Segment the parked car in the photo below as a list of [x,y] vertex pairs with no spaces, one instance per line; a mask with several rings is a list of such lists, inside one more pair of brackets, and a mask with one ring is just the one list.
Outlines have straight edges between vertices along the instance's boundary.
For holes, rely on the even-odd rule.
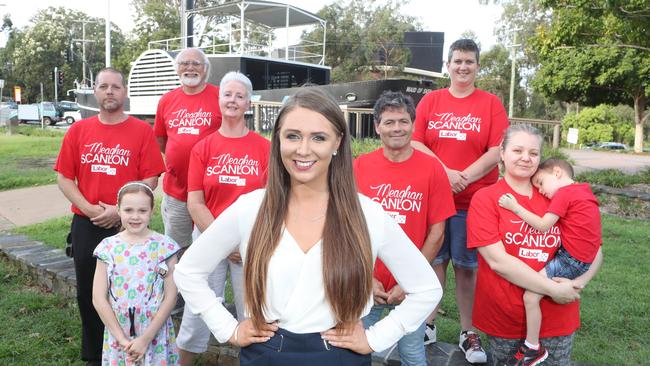
[[613,142],[602,142],[604,143],[600,143],[597,147],[598,149],[615,150],[624,150],[624,151],[628,150],[628,148],[625,144],[621,143]]
[[68,111],[64,112],[63,117],[63,118],[67,124],[71,124],[82,119],[81,113],[77,110],[78,111]]
[[56,108],[52,102],[41,102],[43,103],[24,105],[19,105],[18,110],[18,118],[21,123],[29,121],[38,121],[43,117],[44,122],[52,126],[62,119],[57,114]]
[[67,101],[59,101],[61,102],[56,102],[55,105],[59,117],[65,118],[64,113],[68,111],[79,111],[80,109],[79,105],[75,102]]

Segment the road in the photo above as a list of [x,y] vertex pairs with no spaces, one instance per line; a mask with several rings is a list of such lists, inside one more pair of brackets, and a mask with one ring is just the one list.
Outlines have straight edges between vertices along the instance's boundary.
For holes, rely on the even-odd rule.
[[579,150],[561,149],[567,155],[574,161],[574,168],[576,173],[579,173],[590,170],[613,169],[618,169],[629,174],[633,174],[650,167],[650,154],[638,154],[614,152],[587,150]]

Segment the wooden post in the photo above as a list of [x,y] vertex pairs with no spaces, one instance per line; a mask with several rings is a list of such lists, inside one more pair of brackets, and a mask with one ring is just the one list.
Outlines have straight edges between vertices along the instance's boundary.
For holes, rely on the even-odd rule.
[[560,143],[560,137],[561,125],[558,123],[559,124],[555,124],[553,128],[553,144],[552,142],[553,148],[558,148]]
[[254,113],[254,126],[255,132],[259,133],[261,131],[260,114],[260,106],[258,103],[254,103],[253,105]]

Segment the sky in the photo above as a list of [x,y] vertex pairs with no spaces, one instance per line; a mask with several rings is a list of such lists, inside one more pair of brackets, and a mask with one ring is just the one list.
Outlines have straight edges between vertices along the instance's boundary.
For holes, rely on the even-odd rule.
[[[497,42],[493,30],[501,14],[501,7],[490,1],[484,1],[489,5],[481,5],[479,0],[411,0],[402,10],[403,14],[417,16],[420,20],[424,31],[440,31],[445,32],[445,49],[466,30],[472,30],[477,35],[483,49],[487,50]],[[130,5],[131,0],[0,0],[0,15],[9,13],[16,27],[23,27],[29,25],[29,20],[39,9],[43,9],[49,6],[62,6],[85,12],[91,16],[100,17],[105,17],[107,7],[106,2],[110,1],[111,22],[116,23],[125,33],[133,28],[134,22],[133,18],[127,15],[135,13]],[[333,0],[274,0],[278,2],[285,2],[308,11],[315,13],[325,5],[333,2]]]

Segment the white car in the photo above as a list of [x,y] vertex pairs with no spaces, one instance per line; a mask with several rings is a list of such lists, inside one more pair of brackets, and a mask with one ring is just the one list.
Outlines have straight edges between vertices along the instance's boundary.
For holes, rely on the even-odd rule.
[[71,124],[82,119],[82,117],[80,111],[65,111],[63,115],[63,119],[65,120],[67,124]]

